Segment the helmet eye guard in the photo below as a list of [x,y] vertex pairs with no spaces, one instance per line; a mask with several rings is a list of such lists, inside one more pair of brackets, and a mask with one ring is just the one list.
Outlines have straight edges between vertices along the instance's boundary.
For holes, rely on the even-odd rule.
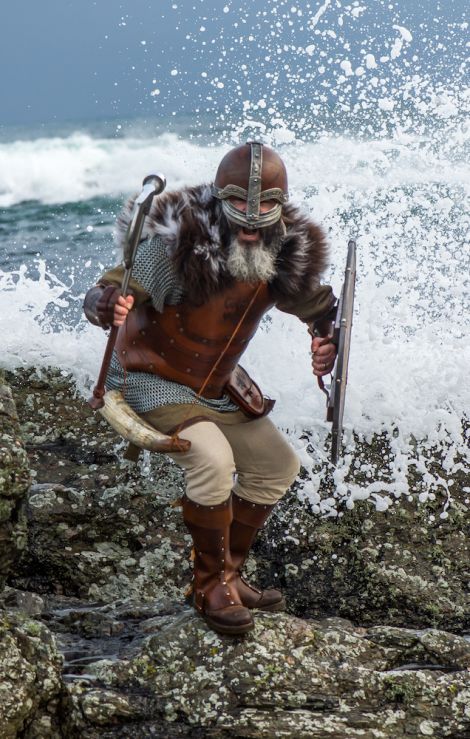
[[[259,200],[257,204],[258,214],[249,213],[249,196],[247,191],[243,188],[233,185],[229,185],[222,189],[218,188],[214,185],[212,190],[215,197],[222,200],[222,209],[228,220],[240,226],[253,229],[264,228],[275,224],[281,218],[282,212],[282,204],[288,201],[287,196],[278,188],[274,188],[261,192]],[[247,208],[242,210],[232,203],[230,198],[234,198],[247,202]],[[266,211],[261,212],[261,202],[274,201],[278,201],[273,207]]]
[[[249,143],[251,152],[248,185],[248,190],[236,184],[226,184],[223,188],[214,184],[212,190],[214,196],[222,201],[222,209],[228,220],[240,226],[252,229],[265,228],[273,225],[280,220],[282,213],[282,205],[288,201],[288,194],[280,187],[272,187],[262,191],[263,157],[263,144],[256,142]],[[261,203],[272,200],[277,201],[275,206],[261,213]],[[246,209],[242,210],[238,208],[231,202],[230,198],[246,201]]]

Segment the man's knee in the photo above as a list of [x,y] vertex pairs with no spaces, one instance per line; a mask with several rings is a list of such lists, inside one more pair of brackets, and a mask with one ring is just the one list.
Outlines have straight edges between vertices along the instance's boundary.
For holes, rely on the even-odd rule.
[[204,505],[223,503],[228,497],[233,486],[235,467],[232,455],[213,449],[205,449],[203,453],[198,455],[197,462],[186,470],[187,496],[191,499]]
[[292,485],[300,471],[300,460],[290,445],[286,442],[282,452],[278,449],[276,454],[273,458],[270,474],[271,479],[274,480],[286,490]]
[[286,456],[286,460],[285,465],[287,484],[286,489],[291,486],[299,474],[301,465],[299,458],[292,448],[288,446],[289,452]]
[[241,497],[259,504],[275,505],[285,494],[296,478],[300,470],[300,462],[294,451],[286,442],[282,449],[278,448],[268,464],[265,459],[264,469],[245,470],[239,474],[237,483],[234,491]]

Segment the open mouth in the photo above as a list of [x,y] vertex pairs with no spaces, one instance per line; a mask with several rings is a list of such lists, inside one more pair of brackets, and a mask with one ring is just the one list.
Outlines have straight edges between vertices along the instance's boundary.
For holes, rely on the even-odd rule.
[[243,236],[245,240],[258,240],[259,236],[259,229],[251,229],[243,227],[240,230],[240,232]]

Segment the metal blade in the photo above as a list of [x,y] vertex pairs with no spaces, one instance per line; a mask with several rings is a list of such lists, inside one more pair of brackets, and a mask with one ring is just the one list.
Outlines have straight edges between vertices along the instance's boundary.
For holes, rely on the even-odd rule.
[[353,316],[356,269],[356,243],[353,239],[348,242],[348,253],[344,281],[339,302],[335,325],[335,330],[333,339],[338,348],[336,362],[327,410],[327,420],[332,422],[332,441],[331,460],[335,465],[339,458],[341,451],[343,424],[343,420],[348,374],[348,367]]

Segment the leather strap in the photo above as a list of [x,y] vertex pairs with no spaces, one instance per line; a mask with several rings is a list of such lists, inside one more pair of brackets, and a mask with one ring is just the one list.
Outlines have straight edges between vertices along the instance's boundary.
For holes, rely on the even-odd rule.
[[212,506],[204,506],[193,501],[184,495],[182,499],[182,503],[185,521],[202,528],[218,530],[230,525],[232,518],[231,498],[229,498],[224,503]]

